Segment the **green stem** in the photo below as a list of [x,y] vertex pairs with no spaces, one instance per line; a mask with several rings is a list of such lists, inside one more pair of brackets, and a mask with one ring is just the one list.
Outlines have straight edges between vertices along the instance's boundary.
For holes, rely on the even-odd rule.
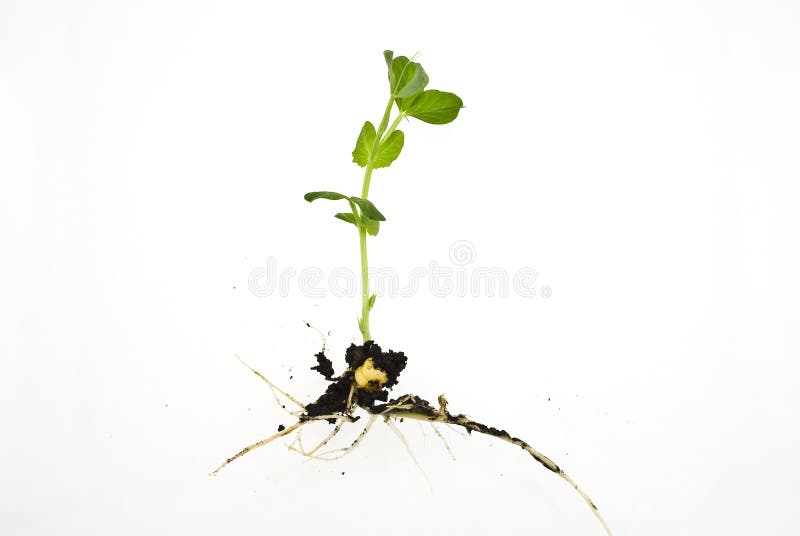
[[[370,309],[370,294],[368,274],[367,234],[365,225],[358,225],[361,265],[362,306],[361,317],[359,321],[359,326],[364,341],[371,340],[369,319]],[[387,103],[370,155],[370,159],[366,166],[361,195],[362,199],[368,199],[370,183],[373,170],[372,155],[377,154],[377,149],[386,130],[395,98],[393,94]],[[394,131],[404,115],[400,114],[390,127],[389,134]]]
[[404,113],[400,113],[395,119],[389,128],[386,132],[381,141],[383,141],[389,137],[396,129],[402,119],[406,117]]
[[361,259],[362,295],[362,313],[359,321],[359,325],[364,341],[371,340],[369,320],[369,315],[370,311],[369,304],[369,290],[368,269],[367,246],[367,238],[366,227],[359,227],[359,235]]
[[378,146],[386,129],[392,108],[395,98],[393,94],[389,100],[385,109],[383,117],[378,129],[376,139],[373,148],[372,154],[375,154]]

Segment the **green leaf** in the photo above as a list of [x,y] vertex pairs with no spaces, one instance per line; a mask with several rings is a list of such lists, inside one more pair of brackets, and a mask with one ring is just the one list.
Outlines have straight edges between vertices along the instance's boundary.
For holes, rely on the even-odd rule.
[[366,216],[367,218],[378,221],[385,221],[385,217],[381,214],[371,201],[357,197],[351,197],[351,201],[357,204],[361,210],[362,214]]
[[352,224],[358,226],[357,222],[353,213],[350,212],[346,213],[338,213],[333,216],[341,220]]
[[376,154],[373,163],[374,168],[381,168],[390,166],[393,161],[399,156],[404,144],[404,135],[402,131],[396,130],[380,144]]
[[304,195],[304,199],[309,202],[312,202],[317,199],[326,199],[331,200],[350,199],[349,197],[342,194],[336,192],[324,191],[317,191],[313,192],[310,192]]
[[377,135],[374,125],[370,122],[366,121],[363,126],[358,137],[356,145],[352,153],[353,157],[353,162],[357,163],[360,167],[366,166],[369,160],[370,154]]
[[411,116],[430,124],[445,124],[454,120],[463,106],[462,100],[456,95],[452,93],[435,90],[426,90],[413,98],[403,103],[405,108],[404,112],[409,116]]
[[379,232],[380,228],[380,224],[378,221],[374,220],[362,215],[362,222],[368,234],[372,236],[376,236]]
[[398,85],[399,89],[396,94],[396,98],[408,98],[422,91],[429,82],[429,78],[421,65],[413,62],[409,64],[403,79]]
[[370,311],[373,307],[376,299],[376,294],[373,294],[369,297],[368,302],[368,307]]
[[404,56],[400,56],[393,58],[390,70],[390,87],[392,94],[396,93],[398,82],[404,74],[404,72],[409,62],[408,58]]
[[390,88],[393,88],[396,80],[394,73],[392,69],[393,51],[389,50],[385,50],[383,53],[387,66],[390,85]]
[[400,56],[393,59],[391,68],[390,81],[390,88],[393,95],[397,98],[408,98],[422,91],[428,83],[429,79],[425,71],[419,63],[411,62],[406,56]]

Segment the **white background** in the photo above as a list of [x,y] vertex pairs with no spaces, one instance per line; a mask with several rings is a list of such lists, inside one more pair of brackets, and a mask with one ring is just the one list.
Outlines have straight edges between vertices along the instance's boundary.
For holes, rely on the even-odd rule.
[[447,265],[450,243],[467,239],[477,248],[474,267],[535,268],[552,297],[435,297],[424,287],[412,297],[379,297],[372,319],[375,339],[411,358],[397,391],[449,397],[451,408],[528,440],[563,466],[592,495],[617,535],[788,534],[797,524],[796,501],[800,487],[797,422],[800,187],[800,9],[796,2],[544,2],[476,4],[461,2],[1,2],[0,7],[0,460],[0,531],[4,534],[350,534],[367,529],[378,534],[603,534],[598,523],[571,488],[512,445],[444,431],[458,461],[452,461],[436,436],[411,422],[400,425],[431,482],[432,491],[394,436],[381,423],[359,449],[340,462],[308,462],[277,443],[247,455],[212,479],[208,471],[241,447],[289,423],[260,382],[234,359],[235,352],[304,401],[313,399],[325,384],[309,367],[321,341],[305,320],[326,332],[333,362],[341,371],[343,349],[357,338],[358,297],[307,297],[294,287],[288,296],[257,297],[248,291],[248,275],[272,256],[281,268],[357,268],[357,237],[346,225],[331,218],[333,203],[305,204],[301,194],[318,188],[358,192],[362,175],[349,156],[362,121],[379,121],[387,95],[382,50],[420,55],[434,88],[457,92],[467,104],[457,121],[444,127],[408,122],[404,152],[390,169],[376,172],[370,196],[389,219],[370,247],[371,262],[407,274],[414,266]]

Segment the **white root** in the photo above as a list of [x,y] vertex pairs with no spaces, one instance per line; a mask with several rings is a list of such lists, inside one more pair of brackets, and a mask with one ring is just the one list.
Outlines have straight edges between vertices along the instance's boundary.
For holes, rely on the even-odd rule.
[[[304,429],[302,428],[298,429],[294,439],[291,444],[287,445],[287,446],[290,451],[302,453],[305,451],[303,446],[301,437]],[[298,444],[298,448],[294,447]]]
[[[361,444],[362,440],[366,437],[377,418],[377,415],[370,415],[366,425],[352,443],[349,447],[331,450],[321,453],[314,458],[316,459],[330,461],[338,460],[350,453]],[[336,456],[329,456],[332,454],[336,454]]]
[[346,421],[343,419],[339,419],[336,424],[333,430],[318,444],[309,452],[303,452],[303,456],[311,457],[321,448],[325,446],[335,435],[337,435]]
[[246,447],[236,454],[229,458],[210,474],[214,477],[219,471],[233,461],[255,449],[259,448],[279,438],[287,435],[298,429],[308,422],[306,421],[298,421],[297,423],[267,438]]
[[534,457],[538,461],[544,465],[563,479],[573,487],[588,505],[609,536],[613,536],[610,528],[599,511],[597,507],[587,494],[582,490],[574,480],[549,459],[525,442],[517,438],[500,436],[494,436],[503,440],[521,447]]
[[[296,399],[280,388],[255,369],[245,362],[238,354],[234,354],[239,361],[267,384],[278,406],[291,415],[296,416],[305,411],[306,410],[305,406]],[[278,397],[278,393],[300,408],[301,412],[292,412],[286,409],[284,405]]]
[[303,322],[308,328],[312,329],[317,332],[319,336],[322,341],[322,350],[320,350],[324,353],[326,349],[327,343],[326,339],[324,335],[321,330],[312,325],[308,322],[307,321],[303,321]]
[[[342,425],[346,422],[352,422],[352,418],[339,415],[327,415],[323,416],[315,417],[305,420],[301,420],[294,424],[263,440],[248,446],[243,449],[235,455],[229,458],[210,474],[213,476],[224,467],[233,461],[244,455],[277,439],[285,436],[297,430],[298,432],[293,443],[288,446],[289,450],[295,451],[307,456],[311,456],[317,450],[329,442],[341,429]],[[302,431],[301,427],[311,422],[322,420],[328,420],[333,418],[337,419],[337,424],[333,431],[318,445],[309,453],[305,453],[300,437]],[[293,446],[296,442],[299,445],[299,449]]]
[[390,417],[386,416],[384,420],[388,426],[401,442],[415,465],[419,470],[425,479],[432,494],[433,491],[432,484],[427,474],[424,470],[411,449],[405,437],[396,425],[392,423]]
[[593,513],[609,536],[613,536],[610,528],[594,503],[586,493],[579,487],[575,481],[550,459],[522,440],[511,436],[506,432],[492,429],[468,418],[463,415],[452,415],[446,412],[434,411],[435,415],[431,415],[402,410],[398,411],[394,410],[394,406],[390,406],[383,413],[385,419],[391,416],[397,418],[401,417],[415,419],[430,422],[436,422],[460,426],[469,431],[473,431],[494,437],[518,446],[528,452],[533,458],[567,482],[571,487],[577,491],[584,501],[591,509]]
[[444,426],[449,430],[455,433],[464,438],[468,437],[466,433],[460,430],[454,426],[448,423],[444,423]]
[[456,460],[455,456],[448,443],[446,439],[434,423],[430,423],[431,429],[432,427],[435,433],[440,439],[444,445],[448,453],[453,460]]

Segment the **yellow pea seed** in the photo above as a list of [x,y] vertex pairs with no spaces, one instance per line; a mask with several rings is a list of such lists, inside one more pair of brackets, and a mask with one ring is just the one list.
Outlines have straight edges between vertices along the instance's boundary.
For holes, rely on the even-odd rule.
[[358,387],[368,391],[375,391],[379,389],[388,382],[388,376],[385,371],[382,370],[375,367],[372,358],[368,358],[361,366],[357,368],[354,374],[354,378]]

